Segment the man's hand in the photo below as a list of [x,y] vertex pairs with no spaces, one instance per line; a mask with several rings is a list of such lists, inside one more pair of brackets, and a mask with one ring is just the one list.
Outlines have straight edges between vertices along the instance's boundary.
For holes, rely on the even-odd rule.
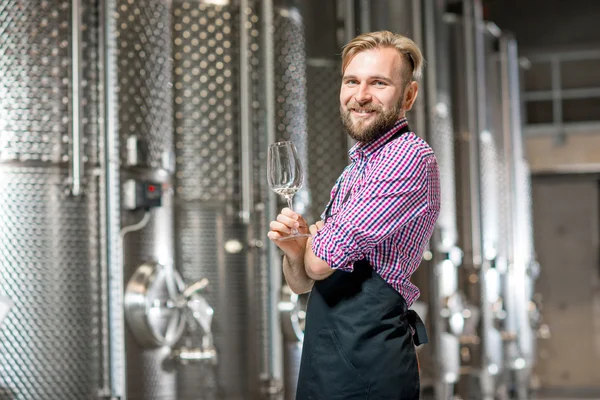
[[294,293],[300,294],[311,290],[314,281],[307,276],[304,266],[304,259],[307,242],[307,237],[302,237],[286,241],[277,240],[290,234],[295,227],[301,233],[306,234],[308,230],[307,224],[304,218],[288,208],[284,208],[274,221],[270,223],[271,230],[267,235],[285,254],[283,262],[283,272],[287,283]]
[[277,217],[275,221],[271,221],[270,225],[271,231],[269,231],[267,235],[285,254],[290,260],[298,260],[303,259],[307,241],[307,237],[302,237],[292,240],[277,240],[290,234],[293,228],[297,229],[299,233],[308,234],[308,225],[306,221],[303,217],[286,207],[282,209],[281,213]]
[[318,231],[324,226],[324,222],[322,220],[318,221],[309,227],[310,234],[313,236],[315,236]]

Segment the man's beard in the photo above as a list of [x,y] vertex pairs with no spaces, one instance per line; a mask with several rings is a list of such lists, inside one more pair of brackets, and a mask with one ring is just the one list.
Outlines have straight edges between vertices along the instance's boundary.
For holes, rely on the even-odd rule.
[[[397,121],[401,110],[401,103],[396,104],[391,110],[383,111],[382,105],[367,104],[361,107],[356,101],[348,104],[346,109],[340,105],[340,110],[341,120],[350,137],[359,142],[368,143],[377,139],[383,135],[392,128]],[[351,115],[352,111],[360,111],[375,112],[374,120],[371,121],[364,127],[364,121],[358,119],[354,122]]]

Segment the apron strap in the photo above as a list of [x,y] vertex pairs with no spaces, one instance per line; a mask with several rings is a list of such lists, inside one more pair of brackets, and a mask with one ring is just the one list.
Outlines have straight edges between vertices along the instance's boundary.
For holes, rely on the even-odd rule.
[[409,324],[413,331],[413,341],[416,346],[423,344],[428,343],[428,337],[425,325],[419,315],[413,310],[408,310],[404,315],[407,319]]

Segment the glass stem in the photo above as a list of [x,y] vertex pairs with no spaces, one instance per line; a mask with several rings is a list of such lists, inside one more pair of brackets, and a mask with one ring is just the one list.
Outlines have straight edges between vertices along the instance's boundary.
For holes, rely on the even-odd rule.
[[[293,211],[293,196],[291,195],[287,195],[289,196],[285,196],[288,204],[288,208]],[[292,228],[291,231],[291,236],[298,235],[298,231],[296,228]]]

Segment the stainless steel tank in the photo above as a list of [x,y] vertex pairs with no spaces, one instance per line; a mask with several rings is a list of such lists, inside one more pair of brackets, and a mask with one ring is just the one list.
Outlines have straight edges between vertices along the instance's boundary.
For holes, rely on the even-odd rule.
[[481,195],[482,201],[483,257],[491,264],[486,277],[487,300],[491,308],[491,323],[487,330],[488,372],[495,377],[495,392],[500,393],[507,393],[505,374],[505,323],[507,315],[503,280],[508,270],[508,240],[510,216],[508,214],[507,203],[511,196],[506,179],[507,152],[504,139],[504,124],[502,120],[502,108],[503,97],[499,83],[503,80],[500,65],[499,43],[501,32],[494,23],[484,23],[483,28],[484,55],[486,68],[486,91],[487,95],[486,128],[481,137],[481,176],[482,182]]
[[[294,210],[302,215],[312,224],[317,216],[311,215],[312,207],[312,200],[311,196],[313,192],[312,182],[318,181],[315,175],[315,167],[312,163],[312,148],[310,142],[311,137],[308,128],[307,110],[309,106],[307,94],[307,65],[304,17],[293,2],[281,1],[275,3],[274,16],[274,28],[276,115],[276,141],[290,140],[295,143],[307,173],[303,188],[294,196]],[[289,399],[294,398],[301,355],[301,344],[297,338],[283,331],[282,339],[283,345],[283,378],[284,396]],[[280,318],[288,318],[282,324],[289,323],[289,316],[284,313]],[[283,204],[279,203],[278,210],[282,208]],[[281,285],[285,285],[284,279]]]
[[[175,146],[177,171],[175,183],[177,265],[181,267],[184,278],[194,280],[205,276],[211,282],[206,297],[215,310],[214,324],[215,346],[219,355],[217,367],[213,368],[186,366],[180,374],[180,387],[187,393],[227,399],[257,398],[262,392],[283,390],[282,353],[279,324],[273,331],[273,309],[279,301],[281,257],[268,245],[266,236],[271,197],[280,205],[266,184],[266,147],[273,141],[294,140],[303,162],[307,166],[305,62],[302,20],[296,8],[276,6],[269,2],[250,1],[224,5],[176,0],[173,5]],[[310,206],[308,179],[294,200],[295,209],[303,213]]]
[[[532,295],[529,288],[532,281],[525,275],[535,269],[535,263],[529,264],[530,255],[515,261],[524,254],[531,254],[531,240],[522,240],[523,235],[528,235],[522,207],[528,208],[526,199],[530,189],[526,189],[522,145],[518,76],[515,42],[509,52],[508,38],[495,25],[483,21],[480,1],[466,0],[453,18],[453,67],[456,84],[455,116],[458,141],[457,151],[459,164],[463,172],[459,178],[460,242],[465,251],[465,267],[462,272],[462,286],[467,296],[469,317],[466,320],[461,352],[464,375],[461,380],[458,391],[463,397],[475,395],[490,399],[496,396],[507,396],[515,390],[520,398],[527,398],[522,377],[527,375],[527,363],[520,353],[519,319],[527,320],[523,330],[527,348],[532,349],[531,325],[527,317]],[[528,243],[525,253],[519,253],[522,243]]]
[[220,395],[224,398],[242,398],[248,389],[248,359],[253,349],[246,346],[244,340],[250,316],[246,302],[247,263],[243,250],[247,250],[246,229],[240,218],[240,182],[241,178],[239,120],[239,55],[239,7],[231,5],[220,6],[193,1],[174,1],[173,6],[173,44],[174,124],[176,157],[175,202],[176,262],[186,280],[208,279],[210,283],[206,296],[215,311],[213,327],[219,360],[217,366],[189,365],[180,369],[179,383],[183,392],[188,396],[203,394]]
[[0,247],[2,252],[1,265],[0,293],[11,299],[14,304],[0,331],[0,397],[8,399],[28,399],[51,398],[77,399],[92,395],[94,364],[92,343],[89,339],[92,334],[92,295],[89,244],[89,208],[84,199],[70,197],[65,191],[65,181],[69,178],[66,169],[59,166],[39,164],[16,161],[9,163],[3,162],[0,168],[2,176],[0,203],[2,217]]
[[497,341],[496,329],[494,325],[491,292],[496,293],[489,276],[495,272],[493,261],[485,251],[494,243],[492,226],[488,216],[484,215],[484,209],[494,212],[493,196],[483,196],[483,186],[488,185],[483,179],[494,173],[485,155],[494,154],[493,143],[490,137],[487,111],[489,104],[486,96],[487,74],[485,62],[486,49],[481,10],[481,3],[477,0],[465,0],[456,14],[451,28],[452,72],[455,84],[453,92],[453,105],[454,125],[457,137],[457,170],[461,172],[457,177],[457,207],[459,218],[459,246],[464,252],[463,266],[460,270],[460,287],[466,297],[468,313],[461,339],[461,365],[463,374],[459,382],[457,391],[464,397],[478,396],[483,399],[492,399],[495,393],[494,364]]
[[306,51],[304,24],[303,18],[298,8],[284,3],[274,8],[274,28],[275,78],[276,120],[276,141],[289,140],[294,141],[306,171],[308,171],[303,187],[296,195],[294,199],[294,210],[304,215],[309,211],[311,202],[310,193],[310,172],[307,124]]
[[0,98],[0,292],[14,303],[0,330],[0,399],[79,399],[93,397],[99,356],[91,339],[99,332],[93,328],[98,316],[95,304],[99,293],[94,285],[99,273],[94,267],[98,255],[93,245],[96,222],[95,198],[97,194],[91,162],[95,161],[97,117],[95,94],[97,73],[94,30],[97,14],[87,2],[44,1],[40,2],[9,2],[3,5],[0,28],[3,33],[0,45],[0,73],[3,77]]
[[503,34],[499,42],[499,52],[498,67],[501,72],[502,110],[503,134],[506,161],[505,166],[506,185],[508,194],[506,209],[508,217],[507,231],[507,240],[508,267],[505,276],[505,297],[507,315],[506,322],[506,350],[505,355],[506,367],[511,373],[508,383],[515,396],[520,399],[528,399],[531,373],[535,360],[536,346],[536,332],[539,316],[538,306],[533,299],[535,282],[540,271],[535,257],[532,221],[530,174],[524,155],[520,95],[520,67],[517,42],[510,34]]
[[336,180],[348,163],[348,145],[347,136],[342,125],[339,114],[339,92],[341,81],[341,61],[333,51],[331,57],[325,58],[312,57],[307,59],[307,77],[309,156],[309,173],[311,177],[311,185],[312,205],[310,214],[314,221],[320,220],[323,212],[330,199],[331,192]]
[[[114,129],[118,139],[118,149],[120,193],[120,231],[122,251],[122,270],[123,288],[127,288],[130,281],[143,263],[156,263],[170,268],[174,267],[172,179],[173,165],[173,131],[171,9],[170,2],[158,0],[148,0],[139,2],[115,1],[113,9],[104,10],[113,29],[106,32],[106,44],[109,49],[114,49],[113,58],[107,60],[106,69],[114,69],[115,80],[106,83],[107,91],[114,93],[114,102],[108,106],[113,108],[116,120]],[[123,373],[125,394],[128,399],[177,399],[177,382],[174,368],[169,368],[171,348],[164,346],[148,345],[140,339],[139,328],[126,313],[127,326],[123,331],[124,339],[112,337],[113,342],[123,340],[125,370],[119,371],[111,370],[112,374]],[[132,196],[141,194],[133,192],[137,185],[151,183],[150,191],[163,191],[161,206],[148,210],[140,209],[131,204]],[[170,313],[166,308],[156,308],[157,312]],[[112,319],[115,330],[118,320]],[[120,357],[117,351],[112,357]]]
[[447,61],[450,55],[450,28],[445,19],[447,8],[447,1],[425,1],[422,9],[423,49],[426,65],[420,95],[424,97],[426,121],[425,137],[435,152],[440,171],[441,209],[430,245],[431,253],[431,260],[424,263],[415,275],[415,280],[421,283],[422,299],[428,306],[427,318],[430,341],[419,353],[422,367],[422,391],[425,398],[448,399],[454,392],[454,386],[460,378],[460,338],[463,333],[466,307],[464,294],[459,288],[459,268],[462,262],[462,250],[458,247],[459,241],[457,206],[457,175],[455,151],[455,130],[453,108],[453,92],[457,89],[452,85],[451,72]]
[[305,13],[306,29],[306,74],[307,108],[308,162],[312,199],[310,215],[314,221],[320,220],[321,215],[329,201],[331,192],[336,180],[348,163],[348,140],[341,121],[339,111],[339,93],[341,82],[341,59],[340,55],[342,43],[338,43],[336,27],[340,11],[334,2],[319,5],[314,2],[307,2],[301,10]]

